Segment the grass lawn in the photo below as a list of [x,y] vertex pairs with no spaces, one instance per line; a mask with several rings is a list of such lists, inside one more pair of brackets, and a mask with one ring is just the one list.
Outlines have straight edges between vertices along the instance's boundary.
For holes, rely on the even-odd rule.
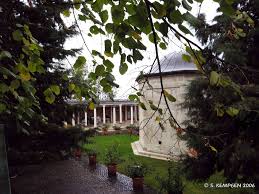
[[[134,155],[130,143],[138,140],[138,136],[122,135],[113,135],[111,136],[97,136],[90,138],[94,142],[87,147],[94,147],[99,153],[98,157],[97,159],[99,163],[104,163],[104,157],[105,149],[109,146],[116,140],[119,144],[119,148],[121,157],[124,161],[118,165],[118,171],[125,174],[125,166],[127,166],[128,162],[132,160],[133,158],[140,162],[144,163],[151,168],[150,172],[145,176],[145,184],[155,189],[159,189],[159,184],[155,178],[157,175],[161,176],[165,176],[167,171],[167,162],[165,161],[144,157]],[[204,188],[204,183],[197,183],[184,180],[185,189],[183,194],[240,194],[244,194],[249,190],[231,188],[233,189],[228,189],[218,188],[220,189],[212,188]],[[206,182],[211,183],[224,183],[224,178],[219,174],[214,175]]]

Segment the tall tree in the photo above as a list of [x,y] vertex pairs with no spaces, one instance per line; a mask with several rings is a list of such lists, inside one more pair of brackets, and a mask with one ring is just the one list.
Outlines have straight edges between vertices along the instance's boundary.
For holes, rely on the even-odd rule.
[[[15,31],[16,25],[22,25],[26,24],[42,49],[41,55],[41,59],[44,63],[41,70],[45,72],[44,74],[35,74],[34,77],[36,81],[33,84],[36,90],[35,96],[39,103],[38,113],[42,112],[43,114],[51,119],[51,113],[57,109],[62,104],[64,104],[64,100],[70,96],[68,89],[69,82],[68,77],[70,72],[65,68],[65,64],[62,62],[69,56],[74,56],[80,49],[73,49],[67,50],[64,48],[64,44],[67,39],[77,34],[75,25],[68,27],[66,26],[61,17],[61,13],[68,7],[67,2],[63,0],[55,1],[42,1],[38,0],[28,3],[17,0],[15,1],[9,1],[1,2],[0,6],[2,9],[1,16],[2,14],[1,25],[2,28],[1,33],[3,48],[10,50],[14,49],[13,55],[19,56],[19,47],[13,43],[14,41],[9,39],[8,35]],[[36,72],[36,66],[32,64],[27,66],[32,69],[32,73]],[[53,95],[55,95],[55,105],[47,103],[53,100]],[[56,95],[49,91],[48,87],[51,87]],[[12,115],[10,118],[16,120]]]
[[[207,178],[217,170],[219,171],[223,170],[225,175],[229,181],[247,181],[258,184],[259,179],[258,174],[257,167],[259,156],[257,151],[259,146],[256,140],[259,138],[257,127],[259,123],[259,97],[258,93],[259,83],[259,67],[257,63],[259,55],[259,16],[259,2],[255,0],[237,0],[233,6],[237,11],[235,15],[220,15],[214,18],[214,24],[207,24],[204,15],[199,16],[200,21],[192,23],[198,37],[205,46],[209,58],[212,51],[219,59],[218,61],[213,59],[207,61],[205,71],[211,72],[210,80],[204,79],[194,81],[190,86],[187,93],[185,106],[188,110],[189,119],[186,123],[188,126],[186,137],[189,146],[198,152],[198,157],[194,158],[189,157],[184,161],[190,178],[195,178],[202,179]],[[235,84],[230,84],[230,79],[234,80]]]

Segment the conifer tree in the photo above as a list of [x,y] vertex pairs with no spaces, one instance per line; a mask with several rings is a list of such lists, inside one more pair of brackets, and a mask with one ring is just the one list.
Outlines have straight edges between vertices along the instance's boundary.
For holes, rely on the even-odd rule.
[[[258,170],[257,166],[259,157],[258,152],[259,145],[257,140],[259,137],[258,127],[259,121],[259,95],[258,91],[259,85],[259,68],[258,64],[259,56],[259,2],[256,0],[239,0],[233,5],[240,10],[236,14],[234,20],[226,15],[215,16],[213,24],[207,24],[204,15],[200,15],[199,20],[192,23],[197,36],[204,46],[209,58],[210,53],[214,53],[222,62],[212,60],[208,61],[205,67],[205,71],[213,71],[221,72],[225,79],[218,78],[214,84],[212,84],[214,80],[201,79],[193,81],[189,86],[184,107],[188,109],[187,132],[185,136],[189,147],[193,149],[198,153],[198,157],[194,158],[190,157],[185,158],[184,162],[189,178],[200,179],[205,179],[217,171],[223,170],[225,175],[229,181],[246,181],[258,184]],[[227,77],[228,77],[241,86],[233,85],[230,87]],[[236,88],[239,94],[232,88]],[[219,84],[225,87],[218,87]]]

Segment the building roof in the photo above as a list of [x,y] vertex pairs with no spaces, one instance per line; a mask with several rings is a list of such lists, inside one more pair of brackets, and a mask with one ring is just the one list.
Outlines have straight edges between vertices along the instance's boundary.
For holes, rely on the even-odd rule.
[[[105,105],[110,106],[114,106],[122,104],[123,105],[135,105],[139,104],[137,102],[133,102],[126,99],[114,99],[114,101],[110,100],[102,100],[97,104],[97,108],[99,106]],[[67,100],[66,102],[71,105],[75,105],[80,104],[87,105],[88,103],[88,102],[84,100],[81,103],[79,100],[73,99],[69,99],[71,100]]]
[[[160,60],[161,68],[161,72],[164,73],[168,72],[167,73],[171,72],[172,73],[176,72],[189,71],[197,71],[197,69],[194,63],[187,62],[182,59],[182,52],[174,52],[165,56],[161,59]],[[150,74],[155,74],[159,73],[158,63],[155,63],[152,69]]]

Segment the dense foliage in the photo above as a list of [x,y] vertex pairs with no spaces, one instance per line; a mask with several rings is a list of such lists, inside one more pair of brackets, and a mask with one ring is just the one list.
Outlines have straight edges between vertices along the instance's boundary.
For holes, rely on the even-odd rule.
[[[231,182],[239,180],[258,184],[259,179],[257,167],[259,158],[258,151],[259,145],[257,142],[259,135],[257,128],[259,121],[259,97],[258,93],[259,81],[259,67],[257,63],[259,54],[258,46],[259,34],[259,2],[253,0],[247,1],[239,0],[235,5],[240,11],[233,17],[222,15],[215,17],[215,23],[211,25],[206,23],[203,16],[200,16],[200,21],[193,25],[196,31],[197,36],[203,43],[206,47],[205,49],[213,52],[222,59],[225,63],[220,63],[214,60],[208,60],[206,67],[207,72],[212,70],[222,73],[220,74],[213,72],[215,80],[200,79],[192,82],[188,89],[185,106],[189,110],[187,123],[188,127],[186,134],[189,146],[195,149],[198,154],[197,158],[186,158],[185,163],[190,178],[195,178],[202,179],[207,178],[217,170],[219,171],[223,170],[225,175]],[[231,86],[228,81],[231,78],[237,84]]]
[[[197,118],[190,116],[194,125],[186,130],[187,136],[192,134],[197,139],[195,148],[201,147],[207,150],[199,153],[209,154],[211,170],[205,177],[214,172],[214,161],[222,158],[221,167],[230,170],[225,174],[232,179],[239,178],[248,180],[249,175],[254,180],[253,172],[243,168],[248,165],[253,167],[256,156],[253,152],[257,135],[254,130],[258,119],[258,109],[253,109],[257,101],[254,97],[259,94],[249,87],[243,87],[244,84],[257,84],[257,73],[258,46],[258,0],[245,1],[239,0],[213,0],[219,3],[219,12],[223,15],[216,18],[216,25],[207,24],[191,14],[193,0],[170,0],[166,1],[128,0],[115,1],[111,0],[59,0],[53,1],[33,0],[0,1],[1,26],[0,81],[0,107],[1,121],[8,117],[16,121],[17,125],[30,125],[29,120],[39,114],[42,108],[39,99],[45,98],[46,103],[63,102],[64,98],[59,99],[59,94],[70,95],[80,100],[86,99],[90,108],[94,109],[94,104],[98,101],[96,93],[100,89],[91,84],[99,83],[103,91],[109,93],[113,87],[118,87],[112,73],[115,66],[110,59],[115,55],[120,55],[119,71],[122,75],[126,73],[129,64],[133,64],[143,59],[146,48],[142,37],[146,37],[153,44],[156,52],[155,56],[160,72],[159,49],[166,49],[172,34],[186,45],[186,52],[183,56],[183,60],[194,62],[199,70],[207,79],[205,91],[212,90],[203,95],[209,102],[201,105],[209,109],[211,114],[204,115],[198,106],[192,114],[196,113]],[[64,16],[74,18],[77,28],[77,20],[86,21],[91,24],[88,36],[105,35],[104,45],[105,49],[104,53],[96,50],[91,51],[95,70],[89,74],[88,82],[81,79],[84,74],[82,70],[88,59],[83,56],[79,56],[72,68],[75,79],[68,79],[67,73],[55,75],[53,71],[48,71],[50,65],[55,69],[52,65],[53,59],[61,60],[67,55],[72,55],[74,51],[65,51],[62,46],[66,37],[74,34],[74,27],[68,29],[63,25],[60,13]],[[177,100],[163,88],[163,79],[160,75],[161,94],[167,105],[169,116],[156,104],[151,101],[146,102],[152,110],[156,111],[161,115],[157,119],[162,130],[163,128],[162,120],[170,121],[171,126],[176,129],[180,128],[171,111],[168,104]],[[211,120],[211,124],[231,124],[225,128],[216,129],[208,135],[206,130],[203,134],[203,123],[198,127],[202,130],[193,130],[211,115],[216,120]],[[220,129],[232,131],[231,136],[225,136],[219,138],[230,138],[223,141],[230,147],[223,157],[218,156],[223,149],[217,137]],[[193,25],[201,39],[205,46],[205,50],[188,39],[186,35],[193,35],[187,27],[186,23]],[[129,98],[138,102],[145,111],[147,106],[142,102],[144,98],[141,90],[134,95]],[[234,151],[240,151],[242,146],[250,150],[249,155],[239,155]],[[52,82],[48,83],[49,77],[53,77]],[[85,46],[87,44],[79,31]],[[45,41],[45,34],[51,35]],[[250,157],[253,159],[247,161],[242,160]],[[202,0],[195,0],[196,3],[202,3]],[[46,25],[48,29],[40,30],[45,28],[42,24]],[[42,85],[40,80],[47,81]]]

